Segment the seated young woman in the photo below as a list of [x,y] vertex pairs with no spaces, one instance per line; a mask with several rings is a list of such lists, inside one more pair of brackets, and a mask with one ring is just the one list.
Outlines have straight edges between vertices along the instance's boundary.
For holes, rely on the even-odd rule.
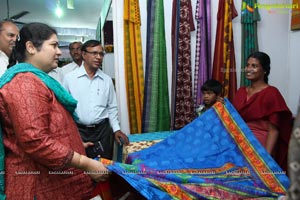
[[265,52],[255,52],[248,56],[247,64],[245,68],[245,72],[246,78],[250,81],[250,85],[246,87],[241,87],[237,92],[233,102],[234,106],[245,121],[255,136],[271,155],[272,155],[283,170],[287,170],[287,157],[288,145],[290,137],[292,124],[292,115],[283,97],[277,88],[268,84],[268,76],[270,73],[270,58]]

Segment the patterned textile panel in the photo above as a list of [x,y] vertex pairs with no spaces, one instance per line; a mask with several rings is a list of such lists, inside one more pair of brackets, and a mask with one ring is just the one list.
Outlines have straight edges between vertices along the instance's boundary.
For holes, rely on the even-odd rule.
[[126,146],[123,146],[122,161],[122,162],[126,162],[128,155],[129,154],[136,152],[149,147],[157,143],[171,135],[174,132],[170,131],[167,131],[163,132],[155,132],[149,133],[137,134],[129,135],[129,138],[130,144]]
[[151,146],[161,141],[162,140],[155,140],[151,141],[146,141],[134,142],[130,142],[130,144],[126,146],[123,147],[123,149],[122,162],[126,162],[126,160],[128,156],[128,154],[129,154],[142,150]]
[[195,120],[181,129],[175,132],[162,141],[150,147],[134,153],[130,154],[129,158],[133,163],[127,164],[104,160],[101,161],[108,165],[108,169],[116,173],[124,179],[147,199],[255,199],[260,198],[277,199],[280,195],[285,195],[290,183],[288,178],[273,159],[260,144],[234,108],[226,98],[225,105],[221,103],[216,104]]
[[161,140],[166,138],[175,132],[176,131],[165,131],[161,132],[155,132],[147,133],[137,134],[133,134],[128,136],[131,143],[132,142],[149,141],[157,140]]

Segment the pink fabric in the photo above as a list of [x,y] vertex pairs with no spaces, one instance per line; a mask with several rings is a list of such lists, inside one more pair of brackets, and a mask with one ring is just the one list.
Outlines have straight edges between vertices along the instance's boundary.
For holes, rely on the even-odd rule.
[[[70,161],[75,151],[81,154],[85,154],[81,139],[76,126],[70,114],[56,99],[53,92],[45,86],[43,82],[37,77],[30,73],[20,73],[0,90],[0,111],[3,128],[3,140],[6,152],[5,165],[5,192],[8,199],[32,199],[35,197],[38,199],[89,199],[93,188],[91,179],[82,171],[72,168],[66,166]],[[62,170],[60,174],[54,171]]]
[[268,134],[268,122],[264,120],[256,120],[258,121],[253,121],[247,122],[248,127],[252,130],[253,133],[262,145],[262,146],[266,147],[267,140]]

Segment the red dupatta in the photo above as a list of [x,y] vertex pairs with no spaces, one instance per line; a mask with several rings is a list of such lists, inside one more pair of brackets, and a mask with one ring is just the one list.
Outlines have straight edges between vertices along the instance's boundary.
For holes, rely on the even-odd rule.
[[288,146],[290,138],[292,127],[292,114],[286,104],[284,99],[280,93],[278,89],[272,86],[268,86],[268,87],[257,93],[252,96],[247,100],[247,94],[246,87],[241,87],[238,91],[233,101],[233,104],[245,122],[253,121],[262,119],[267,120],[277,127],[279,131],[279,136],[277,142],[274,158],[281,168],[285,171],[287,170],[287,160]]

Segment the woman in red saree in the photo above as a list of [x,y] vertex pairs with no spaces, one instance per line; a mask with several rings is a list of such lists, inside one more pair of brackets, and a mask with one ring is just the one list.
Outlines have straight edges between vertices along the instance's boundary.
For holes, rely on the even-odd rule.
[[270,72],[270,58],[266,53],[260,52],[253,52],[248,58],[247,64],[245,68],[245,77],[252,83],[247,87],[241,87],[237,92],[233,101],[233,104],[241,116],[247,124],[253,133],[260,142],[273,157],[283,170],[287,170],[287,159],[288,145],[290,137],[292,124],[292,115],[286,104],[284,99],[277,88],[268,84],[268,76]]
[[58,66],[58,58],[61,54],[58,44],[57,33],[53,28],[41,23],[30,23],[23,26],[10,59],[10,68],[4,73],[0,79],[0,199],[64,199],[73,200],[93,198],[92,191],[93,187],[91,178],[95,181],[100,181],[107,178],[107,170],[102,163],[86,157],[83,144],[72,116],[76,107],[76,101],[59,83],[46,74]]

